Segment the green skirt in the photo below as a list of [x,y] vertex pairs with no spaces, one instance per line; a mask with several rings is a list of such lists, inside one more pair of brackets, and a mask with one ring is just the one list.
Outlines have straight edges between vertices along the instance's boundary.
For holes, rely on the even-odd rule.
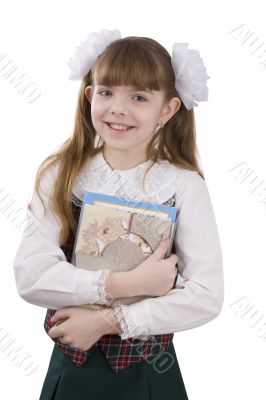
[[39,399],[40,400],[130,400],[188,400],[188,398],[177,359],[173,343],[171,341],[167,350],[172,355],[170,366],[163,369],[158,367],[155,356],[153,362],[151,358],[131,365],[117,373],[112,370],[99,347],[96,347],[83,365],[79,367],[63,352],[62,352],[55,343]]

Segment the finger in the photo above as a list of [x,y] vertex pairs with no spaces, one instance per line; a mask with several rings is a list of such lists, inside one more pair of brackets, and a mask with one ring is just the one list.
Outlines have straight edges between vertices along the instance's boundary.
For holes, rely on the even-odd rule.
[[59,327],[55,326],[53,327],[48,331],[48,335],[52,338],[56,338],[57,337],[62,336],[62,332],[61,332]]
[[61,319],[65,319],[70,317],[70,314],[68,309],[59,309],[61,310],[57,310],[53,317],[51,318],[51,322],[55,323],[56,322],[60,321]]
[[161,239],[161,240],[158,245],[154,252],[149,256],[156,260],[158,260],[162,259],[165,255],[169,247],[169,237],[165,238],[167,239]]
[[63,344],[69,344],[70,346],[69,340],[70,339],[68,339],[63,336],[62,336],[58,338],[59,342]]
[[172,253],[168,258],[168,260],[170,260],[176,263],[178,262],[178,256],[176,254]]

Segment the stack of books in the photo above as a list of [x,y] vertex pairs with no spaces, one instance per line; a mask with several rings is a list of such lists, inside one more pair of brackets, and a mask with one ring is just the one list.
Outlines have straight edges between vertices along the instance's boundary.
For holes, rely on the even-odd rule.
[[[128,271],[134,268],[144,261],[147,257],[153,253],[159,244],[163,233],[168,233],[170,241],[168,250],[165,255],[165,258],[170,256],[175,233],[178,209],[169,205],[154,204],[146,202],[132,201],[125,198],[99,193],[91,192],[85,192],[78,223],[72,258],[71,263],[77,267],[89,270],[98,270],[104,268],[110,268],[113,272],[124,271]],[[130,304],[151,296],[120,297],[114,300],[124,304]],[[85,304],[80,306],[95,309],[99,309],[107,307],[106,305],[96,304]]]

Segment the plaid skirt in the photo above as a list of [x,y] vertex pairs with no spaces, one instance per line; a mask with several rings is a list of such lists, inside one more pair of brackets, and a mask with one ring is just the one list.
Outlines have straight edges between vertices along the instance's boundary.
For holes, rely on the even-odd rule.
[[178,400],[188,400],[188,398],[176,355],[172,340],[167,350],[168,354],[168,364],[162,366],[163,361],[157,356],[152,359],[151,357],[138,363],[131,365],[117,373],[111,369],[99,347],[96,347],[90,356],[83,365],[79,367],[55,344],[52,353],[48,368],[39,399],[40,400],[123,400]]

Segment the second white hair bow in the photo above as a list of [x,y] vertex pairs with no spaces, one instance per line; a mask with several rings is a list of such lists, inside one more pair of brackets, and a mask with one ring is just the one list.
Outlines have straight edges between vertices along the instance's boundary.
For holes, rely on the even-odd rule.
[[[193,49],[188,49],[188,43],[173,43],[171,62],[175,75],[175,87],[183,103],[188,110],[192,109],[194,106],[198,106],[197,102],[208,100],[208,92],[207,81],[210,77],[206,74],[206,69],[200,56],[198,51]],[[99,56],[111,42],[121,38],[121,32],[116,29],[111,31],[102,29],[100,33],[93,32],[87,35],[86,39],[78,45],[73,56],[69,59],[67,63],[71,71],[69,78],[71,80],[78,80],[83,78],[93,66]]]
[[194,106],[198,106],[197,101],[208,101],[208,92],[207,81],[210,77],[206,74],[206,69],[200,56],[198,50],[188,49],[188,43],[173,43],[171,63],[175,74],[175,87],[187,109],[190,110]]

